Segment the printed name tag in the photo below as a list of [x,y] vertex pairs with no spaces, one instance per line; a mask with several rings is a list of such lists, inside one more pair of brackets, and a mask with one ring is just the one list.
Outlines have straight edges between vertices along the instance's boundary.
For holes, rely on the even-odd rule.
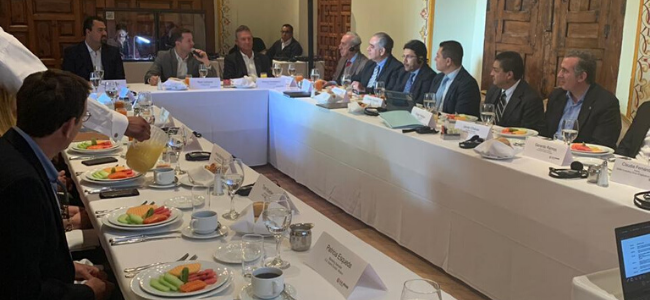
[[411,113],[422,125],[430,127],[435,128],[436,124],[435,123],[435,118],[433,118],[433,114],[432,113],[425,110],[417,107],[413,107]]
[[560,166],[568,166],[572,161],[572,156],[569,147],[564,143],[544,139],[536,137],[528,137],[524,147],[524,155],[533,158],[547,162]]
[[230,160],[233,156],[227,151],[218,145],[214,143],[212,149],[211,154],[209,160],[210,163],[214,163],[218,165],[222,165],[222,162]]
[[646,164],[642,164],[633,160],[627,160],[618,158],[615,162],[611,178],[612,182],[615,182],[639,188],[646,190],[650,190],[650,166]]
[[271,89],[282,88],[286,87],[285,83],[283,78],[258,78],[256,82],[259,89]]
[[248,197],[251,201],[256,202],[260,201],[261,202],[265,201],[268,196],[275,194],[283,194],[288,201],[291,208],[294,214],[298,214],[299,212],[297,208],[286,191],[263,175],[259,175],[259,176],[250,193]]
[[383,99],[369,95],[365,95],[363,98],[362,102],[370,106],[371,107],[381,107],[383,104]]
[[313,87],[313,86],[312,82],[306,79],[303,79],[302,82],[302,87],[301,85],[302,91],[307,92],[311,92]]
[[484,125],[476,123],[464,121],[456,121],[455,127],[456,129],[464,131],[468,133],[468,139],[476,135],[485,140],[492,139],[491,126]]
[[220,78],[216,77],[218,78],[190,78],[190,89],[220,89],[221,87],[221,83]]

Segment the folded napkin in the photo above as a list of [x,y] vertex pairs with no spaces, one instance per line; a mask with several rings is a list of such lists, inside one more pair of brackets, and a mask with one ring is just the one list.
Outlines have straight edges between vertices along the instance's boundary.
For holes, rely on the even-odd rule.
[[333,103],[337,102],[337,98],[333,95],[328,93],[329,92],[323,92],[318,95],[314,97],[313,98],[318,102],[316,103],[323,104]]
[[474,150],[483,157],[497,159],[505,159],[512,158],[519,152],[512,147],[496,139],[492,139],[484,142],[477,146]]
[[203,151],[203,150],[198,138],[195,136],[192,130],[186,127],[185,126],[185,131],[187,135],[187,142],[184,148],[184,150],[189,152],[196,151]]
[[78,251],[87,249],[91,248],[95,248],[99,246],[99,241],[96,232],[93,230],[73,230],[66,232],[66,237],[70,251]]
[[252,203],[243,210],[239,219],[234,223],[229,228],[239,233],[243,233],[248,234],[248,233],[261,234],[266,235],[271,234],[268,230],[264,223],[263,219],[261,215],[255,221],[254,210],[254,203]]
[[187,90],[188,88],[186,84],[182,80],[175,78],[170,78],[162,84],[163,88],[166,90]]
[[352,101],[348,103],[348,111],[349,113],[358,114],[362,114],[364,110],[365,109],[358,104],[360,103],[356,101]]
[[211,185],[214,181],[215,177],[215,174],[214,174],[208,170],[202,165],[200,165],[188,170],[188,177],[189,175],[196,184],[207,186]]
[[244,76],[243,78],[235,79],[233,79],[233,85],[237,88],[252,88],[256,87],[256,85],[255,81],[256,81],[255,77]]

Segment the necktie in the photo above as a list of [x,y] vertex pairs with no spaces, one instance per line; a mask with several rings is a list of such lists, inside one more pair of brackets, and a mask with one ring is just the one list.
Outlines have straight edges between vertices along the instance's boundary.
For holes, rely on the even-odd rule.
[[496,113],[495,117],[496,121],[496,124],[499,125],[506,107],[506,95],[505,91],[502,90],[502,92],[496,107]]
[[381,67],[378,65],[377,64],[370,79],[368,83],[367,87],[374,88],[377,76],[378,76]]
[[436,98],[438,105],[438,110],[439,112],[443,112],[442,107],[443,109],[443,105],[444,99],[443,100],[444,91],[446,88],[447,83],[449,79],[446,75],[445,75],[437,91],[436,92]]
[[410,91],[415,78],[415,76],[416,74],[412,72],[409,77],[409,78],[406,83],[405,87],[403,91],[405,93],[409,93]]

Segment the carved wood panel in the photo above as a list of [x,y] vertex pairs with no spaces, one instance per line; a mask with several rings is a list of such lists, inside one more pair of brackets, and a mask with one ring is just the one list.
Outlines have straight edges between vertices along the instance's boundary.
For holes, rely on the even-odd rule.
[[317,30],[318,44],[318,54],[325,62],[325,71],[324,78],[330,78],[335,71],[340,54],[339,55],[338,47],[341,38],[346,32],[350,30],[351,19],[351,0],[318,0],[318,25]]

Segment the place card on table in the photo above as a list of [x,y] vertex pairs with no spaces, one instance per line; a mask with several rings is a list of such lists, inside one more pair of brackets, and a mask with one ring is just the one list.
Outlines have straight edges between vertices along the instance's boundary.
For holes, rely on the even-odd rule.
[[285,80],[282,78],[258,78],[256,82],[259,89],[269,89],[284,88],[286,87]]
[[295,77],[289,76],[284,76],[284,75],[280,78],[282,78],[284,85],[284,86],[289,87],[297,87],[297,84],[294,78]]
[[362,103],[366,104],[371,107],[382,107],[383,103],[383,99],[381,98],[369,95],[364,95],[363,100],[362,98]]
[[492,133],[491,126],[481,124],[472,122],[458,120],[455,124],[455,129],[464,131],[468,133],[468,139],[476,135],[485,140],[492,139]]
[[251,201],[256,202],[264,202],[266,198],[273,194],[283,194],[288,201],[294,214],[299,214],[299,210],[297,208],[293,203],[287,192],[275,183],[270,180],[266,177],[260,174],[255,184],[254,184],[248,197]]
[[187,141],[186,145],[183,150],[190,152],[195,151],[201,151],[203,150],[199,140],[194,133],[195,132],[186,126],[184,126],[184,131],[186,135]]
[[371,265],[358,255],[353,252],[326,232],[323,232],[311,251],[306,263],[331,284],[347,299],[351,296],[355,289],[359,286],[385,291],[387,290],[385,285]]
[[232,159],[232,155],[227,151],[218,145],[217,144],[213,144],[213,145],[209,159],[210,164],[211,163],[216,163],[214,164],[220,165],[225,161]]
[[337,87],[333,87],[335,88],[332,88],[332,92],[336,95],[337,98],[339,98],[343,100],[342,102],[344,103],[348,103],[350,102],[350,98],[346,90],[346,89],[341,88]]
[[313,88],[313,86],[312,82],[307,79],[303,79],[301,88],[303,92],[311,92]]
[[220,89],[221,87],[221,82],[219,77],[213,77],[209,78],[208,77],[204,78],[190,78],[189,81],[189,88],[198,90],[203,89]]
[[569,146],[564,143],[560,143],[555,141],[543,139],[538,137],[528,137],[524,147],[524,156],[530,157],[560,166],[568,166],[572,161],[572,157]]
[[325,92],[320,93],[320,94],[313,97],[319,104],[326,104],[330,102],[336,102],[336,100],[335,96]]
[[643,164],[633,160],[617,159],[614,165],[611,178],[611,181],[639,188],[646,190],[650,190],[650,166],[646,164]]
[[434,128],[436,127],[435,120],[432,113],[425,110],[417,107],[413,107],[411,113],[422,125]]

